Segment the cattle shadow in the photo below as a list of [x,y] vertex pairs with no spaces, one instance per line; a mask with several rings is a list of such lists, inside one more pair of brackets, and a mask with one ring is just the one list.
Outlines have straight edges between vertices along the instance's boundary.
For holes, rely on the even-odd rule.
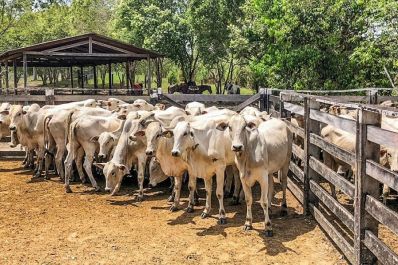
[[21,167],[15,168],[5,168],[7,169],[0,168],[0,173],[5,173],[14,172],[18,171],[18,173],[21,171],[27,172],[31,171],[31,169],[27,169],[22,166]]
[[137,201],[134,199],[125,200],[121,201],[108,199],[109,200],[105,200],[111,204],[109,205],[122,206],[129,206],[140,207],[137,205]]

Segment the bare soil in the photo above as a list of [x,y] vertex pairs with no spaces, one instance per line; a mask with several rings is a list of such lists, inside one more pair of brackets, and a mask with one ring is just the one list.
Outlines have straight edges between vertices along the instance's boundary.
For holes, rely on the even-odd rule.
[[[201,220],[200,215],[204,202],[203,198],[194,213],[186,213],[182,210],[171,214],[167,200],[168,194],[166,186],[156,188],[146,192],[145,202],[139,203],[135,201],[136,184],[129,181],[123,186],[120,196],[113,197],[104,193],[94,193],[91,187],[78,184],[72,186],[74,193],[66,194],[57,176],[48,181],[42,179],[32,180],[30,171],[22,169],[20,161],[0,161],[0,264],[348,264],[312,218],[300,215],[302,208],[289,192],[288,197],[289,214],[285,217],[279,217],[279,206],[272,205],[272,218],[274,230],[274,238],[263,237],[263,212],[258,202],[253,205],[254,219],[254,230],[247,232],[242,231],[246,210],[245,205],[228,206],[229,199],[226,199],[227,225],[217,225],[217,199],[213,199],[213,217]],[[187,189],[184,185],[182,207],[186,207]],[[200,190],[202,199],[205,191]],[[259,198],[258,192],[254,198]],[[281,192],[276,196],[280,198]]]

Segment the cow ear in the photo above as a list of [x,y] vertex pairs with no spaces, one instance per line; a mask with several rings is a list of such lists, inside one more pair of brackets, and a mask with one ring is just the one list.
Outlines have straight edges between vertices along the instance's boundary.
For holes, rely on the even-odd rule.
[[141,131],[136,131],[138,132],[134,133],[134,136],[142,137],[145,136],[145,131],[143,130],[139,130]]
[[169,130],[165,130],[167,131],[162,132],[162,136],[166,137],[167,138],[172,138],[173,136],[173,132]]
[[93,163],[93,165],[101,169],[103,169],[105,165],[105,163]]
[[124,171],[126,170],[126,166],[121,164],[119,165],[118,166],[119,170]]
[[270,119],[271,117],[271,115],[266,112],[263,112],[259,114],[259,118],[264,121],[266,121]]
[[28,113],[27,112],[26,110],[22,110],[22,114],[24,115]]
[[191,113],[190,112],[186,110],[185,112],[187,115],[191,115]]
[[216,130],[217,129],[221,131],[225,131],[228,126],[228,124],[224,122],[222,122],[216,126]]
[[251,131],[252,131],[257,128],[257,125],[253,122],[248,122],[246,126],[247,129]]
[[7,110],[5,110],[0,113],[0,114],[5,115],[9,115],[9,111]]
[[99,136],[94,136],[90,138],[90,141],[96,143],[94,142],[98,142]]

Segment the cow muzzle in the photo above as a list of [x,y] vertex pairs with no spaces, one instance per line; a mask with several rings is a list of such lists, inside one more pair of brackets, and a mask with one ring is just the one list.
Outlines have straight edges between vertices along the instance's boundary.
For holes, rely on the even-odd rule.
[[147,156],[153,156],[153,151],[151,150],[147,150],[146,153]]
[[243,145],[239,144],[236,144],[232,145],[232,151],[237,152],[241,152],[243,149]]
[[106,158],[106,154],[98,154],[98,158],[101,160],[107,159]]
[[172,150],[172,156],[175,157],[179,157],[180,156],[180,152],[177,150]]
[[9,129],[12,131],[16,131],[16,126],[14,125],[10,126],[9,125]]

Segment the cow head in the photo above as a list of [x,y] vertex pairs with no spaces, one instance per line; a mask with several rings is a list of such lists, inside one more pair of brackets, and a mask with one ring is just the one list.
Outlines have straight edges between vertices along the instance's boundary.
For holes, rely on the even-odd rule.
[[96,166],[103,167],[103,171],[105,178],[106,182],[105,191],[109,191],[113,197],[119,191],[123,178],[123,177],[129,173],[129,169],[124,165],[111,161],[108,162],[104,164],[97,163]]
[[97,141],[99,145],[99,151],[98,155],[99,159],[104,160],[108,158],[109,158],[110,155],[112,150],[116,143],[118,138],[114,133],[110,132],[103,132],[98,136]]
[[140,130],[136,131],[134,134],[135,137],[141,137],[145,136],[146,140],[146,155],[149,156],[154,156],[156,152],[158,144],[159,139],[162,135],[162,128],[159,122],[151,122],[144,127],[142,124]]
[[166,176],[162,170],[160,165],[156,158],[155,157],[151,159],[149,166],[150,177],[149,178],[149,187],[154,187],[158,184],[164,181],[169,177],[167,176]]
[[237,114],[231,117],[229,123],[223,122],[217,125],[216,129],[223,131],[228,128],[230,132],[231,139],[232,141],[231,150],[237,153],[237,154],[241,154],[247,147],[247,140],[252,132],[256,130],[257,126],[254,122],[250,121],[246,121],[242,115]]
[[22,123],[24,119],[24,117],[27,113],[20,104],[13,109],[13,110],[10,115],[10,124],[9,129],[12,131],[16,131],[17,129]]
[[[172,133],[172,135],[174,138],[174,142],[172,152],[171,151],[172,156],[179,157],[185,152],[191,149],[192,150],[196,148],[197,144],[195,140],[194,133],[189,122],[184,121],[180,121],[182,122],[177,123]],[[167,131],[163,133],[164,135],[169,134],[169,131]]]

